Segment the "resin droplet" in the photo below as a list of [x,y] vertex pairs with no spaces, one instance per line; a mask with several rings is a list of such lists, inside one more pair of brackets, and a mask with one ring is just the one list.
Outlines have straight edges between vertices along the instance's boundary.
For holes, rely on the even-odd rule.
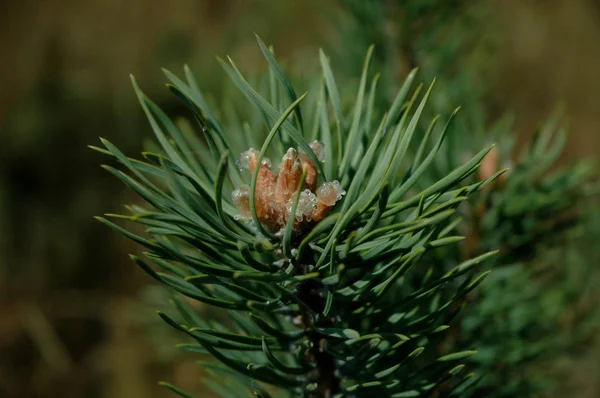
[[246,151],[241,153],[240,158],[237,163],[240,169],[247,169],[251,172],[253,172],[255,168],[257,159],[259,152],[253,148]]
[[337,201],[341,199],[344,194],[346,193],[337,180],[330,182],[326,182],[321,185],[317,190],[317,198],[319,202],[325,205],[330,207],[334,205]]
[[270,159],[266,157],[264,157],[261,162],[261,165],[268,167],[268,168],[272,168],[272,164]]
[[317,157],[318,160],[322,162],[324,161],[324,149],[322,144],[315,140],[310,145],[311,148]]
[[[315,140],[311,143],[309,145],[315,154],[318,160],[322,162],[324,161],[324,150],[323,145],[319,142]],[[300,160],[304,162],[305,160],[310,159],[309,157],[306,153],[302,148],[298,148],[300,159]]]
[[[317,196],[309,190],[307,189],[300,193],[300,196],[296,210],[295,217],[298,222],[301,222],[302,220],[311,221],[312,211],[316,208],[317,202]],[[290,214],[292,209],[293,204],[293,200],[290,200],[286,205],[287,213]]]
[[234,218],[237,220],[249,220],[252,218],[251,214],[249,196],[250,198],[250,186],[244,185],[237,189],[232,192],[232,201],[234,205],[238,211],[238,214]]

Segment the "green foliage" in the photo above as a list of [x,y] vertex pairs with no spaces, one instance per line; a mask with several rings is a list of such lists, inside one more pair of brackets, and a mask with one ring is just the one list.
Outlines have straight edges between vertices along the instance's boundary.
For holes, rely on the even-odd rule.
[[384,72],[383,80],[393,86],[400,76],[408,69],[419,67],[426,78],[436,78],[441,80],[443,87],[433,101],[437,111],[451,111],[456,105],[456,99],[466,106],[469,113],[488,92],[490,79],[495,71],[495,37],[489,34],[489,27],[494,24],[494,14],[490,1],[446,0],[342,0],[342,12],[347,18],[331,16],[342,36],[354,38],[334,54],[351,69],[358,68],[359,53],[373,43],[377,48],[375,60]]
[[[524,148],[507,181],[494,187],[467,213],[471,230],[479,234],[474,239],[472,250],[476,252],[491,247],[500,247],[500,255],[487,265],[494,269],[493,275],[478,293],[475,301],[464,314],[459,335],[461,341],[476,342],[483,354],[475,359],[480,375],[485,376],[477,388],[487,396],[532,396],[550,390],[549,372],[534,372],[535,368],[571,352],[589,337],[589,321],[597,322],[597,312],[589,307],[597,293],[591,288],[596,277],[593,258],[575,260],[571,253],[580,249],[575,233],[585,231],[590,212],[580,209],[584,199],[598,189],[596,184],[589,182],[591,175],[590,165],[584,161],[558,169],[554,167],[566,141],[566,129],[558,124],[558,117],[553,117],[540,131],[536,138]],[[564,315],[569,312],[577,313],[577,319],[565,323]],[[506,146],[505,159],[514,150],[510,146]]]
[[[390,50],[378,53],[391,76],[399,64],[419,65],[425,76],[442,76],[443,87],[432,100],[434,111],[447,115],[456,102],[466,105],[465,115],[457,120],[448,134],[447,145],[435,163],[436,169],[420,178],[425,187],[458,165],[488,141],[498,142],[494,155],[488,157],[483,176],[502,167],[510,167],[509,176],[464,205],[459,212],[466,222],[457,225],[456,232],[467,236],[466,244],[457,250],[445,251],[435,260],[448,263],[499,248],[501,253],[481,268],[495,270],[484,284],[471,296],[452,333],[453,338],[444,343],[451,347],[472,344],[480,353],[471,359],[477,382],[469,386],[472,395],[497,397],[534,396],[553,391],[555,377],[549,370],[558,359],[573,354],[597,328],[597,292],[594,288],[598,251],[581,242],[594,242],[599,236],[589,209],[583,206],[584,199],[597,191],[597,186],[590,182],[592,169],[587,161],[557,168],[568,136],[557,112],[523,148],[514,147],[518,137],[512,129],[512,119],[508,114],[491,124],[489,116],[494,110],[494,93],[490,88],[496,64],[493,12],[489,2],[399,0],[366,2],[346,0],[344,6],[353,19],[349,24],[341,23],[341,29],[358,37],[366,37]],[[392,29],[384,29],[391,14],[397,20]],[[346,49],[345,63],[357,65],[346,54],[353,51]],[[372,7],[370,13],[364,13],[367,6]],[[514,160],[518,148],[520,155]]]
[[[597,183],[590,182],[591,167],[584,161],[560,168],[554,167],[566,141],[565,128],[559,124],[558,113],[541,130],[533,141],[522,149],[519,158],[511,168],[508,177],[497,182],[461,210],[465,222],[457,227],[458,232],[468,235],[467,244],[461,250],[446,254],[439,261],[475,255],[493,248],[500,248],[500,254],[481,268],[494,270],[487,280],[469,300],[469,304],[461,316],[449,345],[470,343],[477,347],[479,354],[473,357],[473,370],[482,379],[471,387],[476,396],[506,397],[513,396],[535,396],[552,390],[550,367],[553,361],[570,354],[589,338],[597,323],[598,313],[593,309],[597,293],[593,288],[596,277],[594,256],[587,258],[575,255],[581,250],[582,235],[591,240],[598,236],[590,227],[590,212],[581,207],[584,199],[597,191]],[[496,167],[515,152],[506,118],[492,129],[498,136],[500,150],[487,160],[495,159]],[[565,321],[565,313],[577,313],[571,321]],[[460,152],[449,164],[460,159]]]
[[[462,304],[489,272],[480,272],[480,264],[496,252],[487,250],[472,258],[442,257],[464,238],[455,233],[460,210],[471,196],[492,184],[504,171],[499,171],[478,182],[472,178],[493,146],[483,149],[469,159],[437,177],[443,144],[455,113],[440,127],[437,117],[425,120],[433,84],[422,94],[422,85],[415,86],[416,72],[410,74],[385,112],[377,110],[377,78],[369,73],[371,49],[367,55],[355,97],[343,100],[326,56],[321,54],[323,76],[308,85],[308,91],[300,96],[266,46],[257,39],[273,75],[261,89],[252,87],[232,61],[221,61],[226,72],[254,108],[246,124],[235,123],[240,117],[225,117],[210,107],[187,67],[184,80],[165,70],[172,91],[189,109],[205,139],[199,140],[187,125],[177,125],[132,82],[161,149],[144,153],[145,161],[127,157],[110,142],[102,138],[103,148],[93,148],[114,158],[124,170],[103,166],[142,197],[147,206],[128,205],[129,214],[98,219],[148,249],[143,258],[132,255],[132,260],[155,279],[192,300],[220,308],[231,317],[221,323],[203,318],[181,301],[175,301],[172,313],[160,313],[160,318],[196,342],[180,346],[183,350],[212,357],[204,366],[228,382],[208,385],[225,397],[246,396],[250,390],[257,396],[368,396],[413,397],[461,391],[471,374],[463,372],[464,364],[475,352],[471,343],[443,346]],[[253,146],[260,147],[257,164],[268,154],[280,159],[291,145],[302,149],[317,168],[319,182],[337,180],[347,193],[321,221],[297,232],[291,216],[281,234],[262,224],[256,198],[259,168],[251,175],[239,171],[234,156]],[[243,184],[249,184],[252,222],[241,222],[229,193]],[[124,228],[107,218],[137,222],[147,229],[143,235]],[[323,166],[308,142],[314,138],[325,143]],[[301,191],[297,189],[291,212],[297,207]],[[187,394],[166,383],[166,387],[183,396]]]

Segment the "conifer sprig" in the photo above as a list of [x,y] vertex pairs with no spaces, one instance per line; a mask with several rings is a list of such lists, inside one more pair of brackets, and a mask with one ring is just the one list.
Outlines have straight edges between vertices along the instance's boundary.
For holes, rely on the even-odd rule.
[[[266,45],[257,39],[273,75],[267,95],[251,86],[232,60],[221,62],[227,74],[249,101],[261,124],[253,123],[250,128],[230,126],[209,105],[188,68],[184,80],[165,70],[171,91],[189,108],[203,139],[178,126],[132,82],[161,149],[159,153],[144,153],[144,161],[127,157],[110,142],[102,138],[103,148],[93,148],[116,159],[122,168],[104,167],[139,194],[148,206],[129,205],[129,214],[98,219],[148,249],[143,258],[132,255],[132,260],[155,279],[190,299],[222,309],[230,315],[229,322],[217,323],[200,317],[182,301],[175,301],[174,314],[160,313],[160,317],[196,343],[180,345],[183,350],[210,355],[218,362],[206,363],[207,368],[232,382],[208,384],[225,397],[247,396],[249,389],[257,396],[341,397],[415,397],[428,395],[443,384],[446,392],[459,387],[470,376],[462,372],[464,360],[476,352],[469,349],[452,352],[438,347],[463,299],[488,275],[477,271],[477,265],[495,253],[489,252],[442,270],[429,254],[463,240],[451,233],[459,206],[500,176],[503,170],[479,182],[465,183],[476,172],[493,146],[484,149],[466,162],[427,186],[418,183],[437,157],[454,114],[441,129],[434,128],[438,119],[423,120],[432,87],[414,86],[416,70],[409,75],[388,110],[380,115],[371,99],[377,95],[376,78],[368,72],[372,49],[368,52],[352,109],[342,109],[340,92],[326,56],[321,52],[323,75],[315,88],[300,96]],[[322,218],[315,218],[316,208],[327,196],[316,188],[337,182],[338,190]],[[107,218],[137,222],[146,227],[146,235],[132,232]],[[248,164],[249,174],[238,169],[235,154],[243,154]],[[431,126],[420,142],[414,142],[424,122]],[[272,159],[283,159],[280,170],[264,159],[268,153]],[[247,142],[262,142],[260,150],[248,153]],[[311,140],[325,143],[321,156]],[[166,383],[167,388],[185,397],[190,395]]]

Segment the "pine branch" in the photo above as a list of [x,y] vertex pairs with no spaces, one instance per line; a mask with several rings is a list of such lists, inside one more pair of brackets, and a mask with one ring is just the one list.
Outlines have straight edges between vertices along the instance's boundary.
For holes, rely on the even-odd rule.
[[[491,146],[431,184],[416,191],[420,179],[434,162],[454,114],[431,147],[429,143],[437,116],[418,146],[420,154],[413,158],[411,148],[418,133],[433,85],[421,96],[421,87],[412,88],[416,73],[411,73],[386,113],[379,114],[375,108],[376,76],[369,86],[371,49],[366,58],[351,113],[341,109],[338,89],[326,56],[322,53],[323,85],[299,97],[268,47],[257,40],[273,74],[267,96],[251,86],[233,62],[221,62],[226,72],[254,108],[252,127],[263,123],[270,130],[260,149],[244,148],[236,137],[249,131],[230,128],[207,103],[188,69],[185,81],[166,71],[171,91],[188,106],[204,137],[204,142],[181,130],[132,82],[161,148],[159,153],[145,153],[146,162],[128,158],[107,140],[102,140],[105,149],[93,148],[116,159],[127,172],[105,167],[134,190],[147,202],[148,208],[129,206],[130,215],[108,215],[114,218],[137,222],[147,227],[147,235],[139,235],[103,218],[99,219],[147,248],[146,259],[131,257],[149,276],[191,299],[226,310],[234,316],[232,324],[219,324],[199,317],[191,310],[174,302],[178,318],[161,313],[163,320],[198,343],[181,347],[192,352],[206,352],[222,363],[237,380],[263,397],[267,394],[256,382],[271,385],[294,396],[325,397],[356,396],[419,396],[428,394],[459,376],[462,362],[474,351],[442,352],[436,356],[420,356],[428,347],[436,345],[461,301],[486,277],[475,272],[475,266],[489,255],[479,257],[440,273],[421,259],[431,253],[454,245],[463,238],[447,235],[458,206],[501,174],[467,186],[461,183],[476,172]],[[267,152],[283,157],[279,169],[266,158]],[[328,144],[305,140],[309,128],[313,137]],[[407,278],[422,279],[418,285],[405,284]],[[404,177],[397,171],[412,165]],[[240,158],[235,167],[233,153],[241,153]]]

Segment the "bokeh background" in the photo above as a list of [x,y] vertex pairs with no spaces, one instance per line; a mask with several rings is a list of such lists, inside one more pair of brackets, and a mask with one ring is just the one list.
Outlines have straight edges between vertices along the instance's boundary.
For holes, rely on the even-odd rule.
[[[275,47],[278,56],[298,69],[309,68],[320,46],[340,58],[347,51],[361,51],[351,29],[343,28],[351,19],[339,1],[193,0],[86,0],[0,0],[0,397],[167,397],[171,395],[156,386],[156,380],[164,379],[197,391],[199,366],[174,351],[169,333],[154,325],[154,310],[161,305],[163,293],[128,260],[127,253],[139,251],[131,242],[95,221],[92,216],[118,210],[122,203],[135,201],[133,194],[98,166],[104,159],[87,148],[103,135],[129,154],[137,153],[151,135],[129,84],[129,73],[135,74],[145,91],[166,111],[178,113],[180,107],[165,89],[161,66],[178,72],[186,62],[196,73],[204,89],[220,99],[225,78],[214,56],[230,55],[247,71],[265,67],[255,44],[253,31]],[[490,11],[482,22],[486,34],[494,37],[493,61],[496,72],[484,80],[493,94],[489,105],[491,112],[515,111],[517,131],[528,137],[559,101],[565,103],[571,124],[570,140],[564,161],[600,154],[600,4],[597,0],[488,1]],[[573,367],[570,382],[579,384],[582,396],[600,396],[594,376],[600,372],[600,350],[593,350]],[[338,63],[337,68],[352,72],[350,66]],[[165,344],[152,344],[159,337]]]

